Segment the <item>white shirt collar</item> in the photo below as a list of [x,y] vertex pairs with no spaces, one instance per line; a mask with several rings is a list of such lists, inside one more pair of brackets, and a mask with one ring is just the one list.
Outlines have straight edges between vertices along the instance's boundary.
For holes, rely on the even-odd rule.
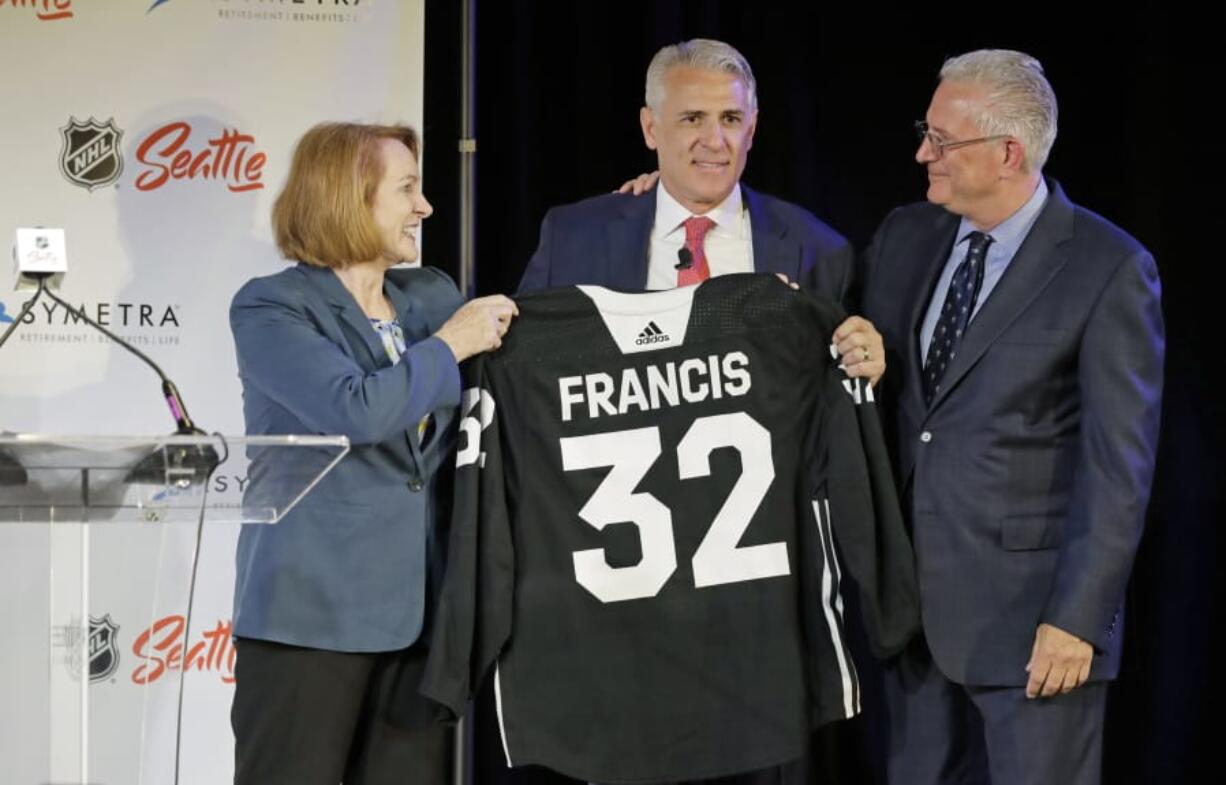
[[[681,205],[669,192],[661,180],[657,190],[655,229],[659,236],[665,236],[681,229],[683,222],[694,214]],[[743,204],[740,186],[738,182],[729,194],[722,202],[706,212],[699,214],[711,218],[715,223],[717,228],[734,235],[741,234],[743,223],[742,218]]]

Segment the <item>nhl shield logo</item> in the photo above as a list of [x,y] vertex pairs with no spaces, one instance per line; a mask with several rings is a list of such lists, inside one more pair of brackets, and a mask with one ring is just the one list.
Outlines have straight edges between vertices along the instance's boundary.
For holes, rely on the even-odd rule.
[[70,117],[69,123],[60,129],[63,141],[60,159],[60,169],[66,179],[90,191],[114,183],[121,175],[124,166],[119,144],[123,133],[111,118],[102,124],[92,117],[84,123]]
[[118,669],[119,657],[116,634],[120,628],[112,620],[108,613],[100,619],[90,616],[90,621],[88,645],[90,682],[97,682],[107,679]]

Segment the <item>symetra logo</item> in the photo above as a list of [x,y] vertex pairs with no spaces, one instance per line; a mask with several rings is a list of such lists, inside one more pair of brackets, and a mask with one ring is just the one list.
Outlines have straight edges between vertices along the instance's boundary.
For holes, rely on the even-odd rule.
[[[217,17],[224,20],[262,24],[272,23],[343,24],[358,22],[362,17],[364,12],[372,6],[374,0],[194,0],[196,7],[209,3],[216,9]],[[146,15],[170,1],[169,0],[143,0],[149,4]],[[176,8],[187,8],[191,3],[176,3]]]
[[16,319],[7,313],[5,302],[0,301],[0,324],[9,323],[13,323]]
[[635,345],[644,345],[658,343],[668,342],[672,339],[653,321],[650,321],[644,329],[639,334],[635,341]]
[[105,327],[140,327],[177,328],[181,326],[177,305],[147,303],[143,302],[110,302],[98,301],[78,304],[76,308],[67,309],[54,302],[43,302],[26,313],[22,323],[31,324],[36,322],[50,326],[86,325],[83,317],[87,316]]
[[183,320],[183,306],[177,303],[152,301],[97,301],[77,302],[66,308],[54,301],[50,302],[43,300],[23,314],[16,304],[3,311],[10,320],[20,320],[26,327],[13,336],[13,340],[26,343],[93,344],[99,343],[110,344],[110,338],[92,329],[85,321],[85,316],[111,330],[128,343],[143,346],[179,345]]

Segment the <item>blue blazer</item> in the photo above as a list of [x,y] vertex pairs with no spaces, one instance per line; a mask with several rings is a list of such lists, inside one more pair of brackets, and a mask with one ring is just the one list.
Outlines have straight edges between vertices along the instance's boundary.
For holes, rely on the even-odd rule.
[[[638,197],[613,193],[550,209],[542,222],[539,244],[522,277],[518,291],[523,292],[568,285],[593,284],[628,290],[643,290],[647,280],[651,232],[654,225],[656,206],[656,189]],[[803,208],[757,192],[741,184],[742,197],[750,216],[755,271],[782,273],[808,291],[821,294],[844,304],[854,282],[854,251],[846,239]]]
[[931,405],[923,401],[918,334],[931,294],[952,246],[959,218],[930,203],[899,208],[886,218],[867,253],[863,311],[884,335],[889,371],[881,383],[882,413],[892,415],[900,486],[910,514],[917,560],[924,631],[936,665],[954,682],[977,685],[1024,686],[1036,628],[1046,621],[1093,644],[1092,679],[1114,678],[1119,667],[1125,589],[1142,529],[1153,476],[1163,372],[1164,336],[1158,273],[1152,256],[1130,236],[1101,217],[1070,202],[1056,182],[1049,180],[1050,198],[1002,278],[973,319]]
[[[441,531],[450,500],[442,467],[453,454],[455,409],[460,399],[460,377],[451,349],[432,335],[463,301],[447,275],[431,268],[389,270],[383,290],[395,308],[410,348],[394,367],[363,311],[331,270],[300,263],[277,274],[251,280],[235,295],[230,310],[248,434],[324,434],[348,436],[353,449],[279,524],[244,526],[239,538],[234,615],[235,635],[321,649],[355,652],[388,651],[410,646],[421,633],[427,604],[429,576],[442,568],[429,557],[447,539]],[[255,452],[250,457],[251,493],[278,488],[299,469],[314,470],[327,461],[327,456],[298,455],[294,467]],[[423,444],[418,437],[418,423],[430,412],[436,421]]]

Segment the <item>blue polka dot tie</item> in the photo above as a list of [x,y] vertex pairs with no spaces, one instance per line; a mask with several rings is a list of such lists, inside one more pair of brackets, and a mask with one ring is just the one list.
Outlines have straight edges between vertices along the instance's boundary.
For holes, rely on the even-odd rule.
[[948,366],[953,362],[960,342],[972,315],[983,282],[985,261],[987,250],[993,239],[990,235],[976,231],[969,234],[969,248],[964,259],[955,270],[925,358],[922,378],[925,403],[930,404],[940,389],[940,382]]

